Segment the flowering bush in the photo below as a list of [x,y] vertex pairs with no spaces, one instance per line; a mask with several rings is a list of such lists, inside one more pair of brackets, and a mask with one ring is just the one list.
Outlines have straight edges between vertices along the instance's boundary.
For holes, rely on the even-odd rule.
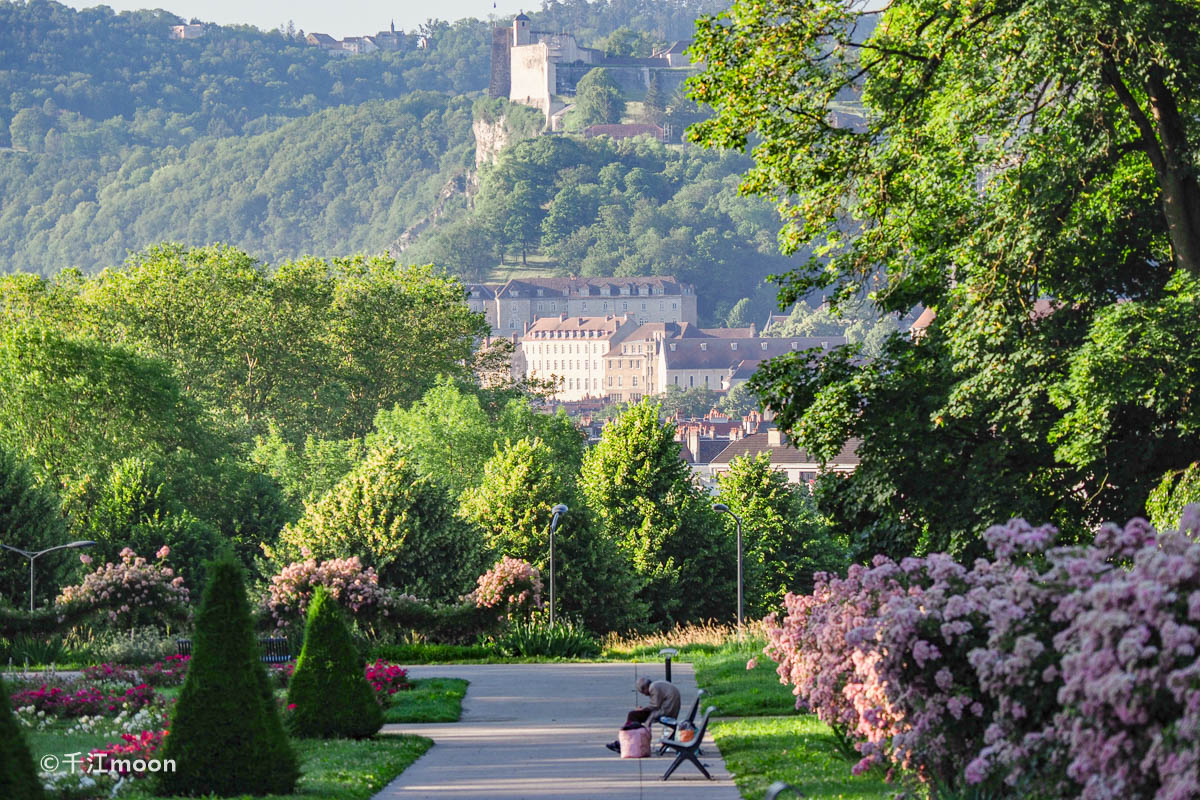
[[112,743],[104,747],[91,750],[86,760],[84,768],[86,772],[114,773],[124,778],[140,778],[159,770],[145,768],[138,770],[133,768],[154,758],[153,754],[161,747],[165,738],[169,734],[167,730],[144,730],[138,734],[126,733],[121,736],[125,743]]
[[407,671],[397,665],[388,663],[381,659],[377,659],[374,663],[366,666],[365,677],[374,689],[378,697],[382,699],[383,695],[393,695],[398,691],[412,689],[412,684],[407,681]]
[[37,689],[14,692],[10,697],[14,710],[44,712],[46,716],[73,718],[77,717],[115,714],[123,710],[138,709],[156,702],[157,696],[153,688],[144,683],[126,690],[123,694],[108,694],[99,687],[92,686],[72,692],[60,687],[43,685]]
[[539,571],[526,561],[505,556],[479,578],[476,590],[468,597],[478,608],[491,608],[500,610],[503,617],[514,618],[542,608],[541,593],[543,586]]
[[273,577],[264,604],[278,629],[303,621],[315,588],[322,585],[346,612],[358,620],[365,621],[388,616],[395,602],[417,600],[407,595],[394,595],[379,585],[378,576],[373,568],[362,566],[357,556],[346,559],[335,559],[319,562],[313,559],[290,564]]
[[64,588],[55,603],[61,606],[82,605],[107,609],[109,621],[115,626],[125,629],[130,629],[149,620],[168,621],[185,618],[190,614],[189,593],[183,582],[163,561],[169,554],[169,548],[163,547],[157,553],[158,563],[150,563],[129,548],[122,549],[120,564],[108,563],[86,576],[81,584]]
[[985,537],[992,556],[965,569],[943,553],[897,563],[878,556],[871,568],[853,567],[844,580],[820,575],[810,596],[787,596],[785,619],[768,618],[768,655],[778,662],[781,681],[794,685],[798,707],[807,708],[853,737],[862,756],[858,769],[883,761],[946,792],[981,783],[998,794],[1091,800],[1134,797],[1172,800],[1200,796],[1200,529],[1200,505],[1186,508],[1180,531],[1155,532],[1143,519],[1101,528],[1090,546],[1056,547],[1056,530],[1016,520],[989,530]]

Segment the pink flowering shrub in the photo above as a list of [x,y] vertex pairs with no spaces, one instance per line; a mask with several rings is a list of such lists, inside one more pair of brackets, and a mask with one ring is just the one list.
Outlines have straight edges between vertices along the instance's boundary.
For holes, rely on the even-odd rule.
[[357,556],[346,559],[335,559],[319,562],[313,559],[288,565],[272,578],[264,605],[278,629],[302,622],[316,586],[324,586],[330,594],[352,617],[361,622],[389,617],[395,605],[401,602],[415,602],[415,598],[404,595],[395,595],[380,586],[378,576],[373,568],[362,566]]
[[526,561],[505,556],[489,570],[479,577],[476,590],[468,596],[478,608],[498,609],[502,617],[513,618],[524,616],[542,607],[541,594],[543,586],[539,571]]
[[182,655],[172,655],[161,661],[141,666],[135,666],[123,664],[104,663],[83,668],[82,673],[85,679],[96,682],[116,682],[136,684],[142,683],[157,687],[182,685],[190,660],[190,656]]
[[88,772],[114,772],[124,778],[142,778],[159,770],[151,768],[139,770],[133,768],[156,757],[154,755],[162,746],[165,738],[168,734],[167,730],[152,731],[147,729],[139,734],[121,734],[125,744],[115,743],[91,750],[84,764],[84,770]]
[[1142,520],[1102,527],[1090,546],[1056,547],[1056,530],[1014,520],[985,534],[993,560],[979,559],[969,570],[942,553],[899,563],[878,557],[871,568],[853,567],[844,580],[819,575],[812,595],[787,597],[783,622],[769,618],[767,654],[777,661],[782,682],[793,684],[799,708],[807,708],[854,739],[862,758],[856,769],[883,762],[946,793],[978,785],[985,794],[1091,800],[1135,797],[1174,800],[1200,795],[1200,508],[1187,508],[1180,530],[1158,533]]
[[365,676],[374,689],[378,698],[382,699],[403,690],[412,689],[412,684],[407,681],[407,671],[397,665],[388,663],[381,659],[377,659],[374,663],[366,665]]
[[94,686],[72,691],[60,687],[43,685],[39,688],[11,693],[10,699],[14,709],[29,708],[55,717],[70,718],[113,715],[122,711],[134,711],[158,702],[158,697],[152,687],[142,683],[119,694],[105,692],[102,688]]
[[174,575],[174,571],[163,562],[170,550],[164,546],[157,553],[158,563],[150,563],[129,548],[121,550],[121,563],[108,563],[86,576],[81,584],[64,588],[55,603],[60,606],[84,605],[107,610],[108,621],[115,627],[129,629],[152,622],[157,623],[187,618],[190,613],[189,595],[182,578]]

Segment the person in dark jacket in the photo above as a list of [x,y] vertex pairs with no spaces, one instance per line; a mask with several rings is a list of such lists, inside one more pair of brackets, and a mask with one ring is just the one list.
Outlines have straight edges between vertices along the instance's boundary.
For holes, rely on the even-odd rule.
[[[646,677],[641,677],[635,682],[635,687],[638,692],[649,697],[648,703],[629,712],[625,724],[624,729],[641,725],[649,727],[661,716],[678,717],[681,700],[679,691],[674,685],[664,680],[652,681]],[[619,740],[606,745],[611,751],[620,752]]]

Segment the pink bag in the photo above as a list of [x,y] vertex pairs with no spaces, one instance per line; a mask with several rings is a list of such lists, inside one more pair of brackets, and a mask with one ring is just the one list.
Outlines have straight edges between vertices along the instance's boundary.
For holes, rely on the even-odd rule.
[[620,754],[622,758],[645,758],[650,756],[650,748],[651,732],[649,728],[642,727],[619,731]]

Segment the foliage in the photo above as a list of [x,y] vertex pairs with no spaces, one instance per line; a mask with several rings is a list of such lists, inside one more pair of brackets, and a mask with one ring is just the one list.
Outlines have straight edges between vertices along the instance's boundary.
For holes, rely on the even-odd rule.
[[64,588],[56,601],[56,605],[70,606],[81,605],[107,610],[109,625],[126,630],[151,622],[166,623],[187,618],[190,614],[189,593],[183,582],[164,561],[170,550],[165,546],[157,552],[158,563],[151,563],[127,547],[120,552],[120,563],[109,562],[86,576],[81,584]]
[[291,521],[298,519],[307,503],[315,502],[347,474],[367,453],[361,438],[341,439],[319,439],[311,435],[306,437],[302,446],[287,441],[276,424],[269,422],[267,434],[255,437],[254,446],[249,455],[249,461],[269,476],[279,485],[281,494],[291,513]]
[[72,692],[59,687],[44,684],[36,689],[14,692],[10,696],[12,707],[16,709],[30,708],[51,716],[73,718],[103,716],[110,716],[123,711],[137,710],[157,703],[161,699],[149,685],[141,684],[130,688],[119,694],[106,692],[103,688],[93,685]]
[[540,615],[530,620],[518,620],[510,623],[495,639],[495,645],[502,654],[509,657],[593,658],[600,654],[600,647],[590,632],[567,619],[557,619],[554,626],[549,626],[548,617]]
[[[739,457],[731,460],[729,470],[719,476],[718,499],[743,521],[743,561],[744,599],[747,615],[760,617],[771,609],[778,608],[787,593],[811,590],[814,575],[819,572],[840,573],[848,566],[848,555],[844,544],[817,510],[810,489],[789,483],[785,474],[771,468],[769,452],[753,457]],[[735,524],[726,518],[726,535],[735,536]]]
[[861,301],[841,303],[835,311],[829,304],[821,304],[814,307],[803,301],[798,301],[792,308],[786,319],[765,328],[762,335],[784,337],[843,336],[850,343],[860,345],[862,354],[876,359],[882,352],[884,344],[892,334],[899,332],[900,326],[895,314],[876,315],[869,303]]
[[192,660],[171,721],[163,758],[176,760],[177,768],[158,777],[158,791],[164,794],[212,793],[221,796],[291,792],[299,775],[297,760],[284,733],[255,641],[241,567],[228,556],[210,565],[208,582],[196,617]]
[[42,786],[40,782],[26,741],[14,718],[8,693],[2,678],[0,678],[0,794],[13,800],[40,800],[43,796]]
[[1147,515],[1152,525],[1159,529],[1165,529],[1181,518],[1184,507],[1190,504],[1200,502],[1200,462],[1193,462],[1184,469],[1176,472],[1168,473],[1151,493],[1147,503]]
[[[699,24],[695,47],[706,69],[691,85],[694,98],[715,108],[716,116],[693,127],[694,139],[709,146],[753,150],[756,162],[743,181],[744,191],[777,200],[783,216],[782,249],[808,256],[783,282],[783,304],[820,290],[836,304],[868,295],[875,314],[906,314],[917,304],[936,311],[935,323],[918,338],[890,337],[874,360],[837,350],[820,359],[795,354],[760,371],[755,387],[801,444],[826,459],[851,437],[863,440],[860,469],[819,498],[842,528],[863,532],[860,553],[950,550],[979,554],[983,521],[1019,515],[1053,521],[1074,539],[1101,521],[1140,513],[1153,480],[1190,462],[1197,440],[1177,396],[1155,396],[1194,370],[1190,345],[1170,350],[1194,300],[1190,277],[1200,269],[1200,188],[1194,175],[1198,25],[1194,9],[1182,2],[1090,6],[1085,13],[1035,2],[986,5],[899,2],[878,12],[827,0],[738,0],[726,14]],[[1113,359],[1123,341],[1139,355],[1126,366]]]
[[505,556],[489,570],[479,577],[477,587],[470,597],[477,607],[499,610],[504,618],[512,620],[522,618],[542,607],[541,593],[543,586],[539,571],[527,562]]
[[[30,468],[10,449],[0,444],[0,526],[5,544],[34,552],[66,542],[66,528],[58,511],[58,500],[51,491],[37,484]],[[27,562],[6,551],[0,570],[0,596],[9,598],[14,605],[20,606],[29,604],[29,579]],[[42,569],[42,598],[52,595],[55,571],[46,571],[47,563],[39,562]]]
[[717,403],[717,409],[731,418],[736,419],[744,418],[753,412],[761,412],[759,400],[744,382],[732,387]]
[[394,603],[394,598],[379,586],[378,576],[373,568],[363,567],[357,555],[346,559],[332,559],[320,562],[312,559],[287,565],[272,578],[263,604],[277,628],[293,625],[300,619],[307,617],[309,604],[318,588],[323,588],[331,600],[336,602],[355,619],[365,623],[377,621],[388,615],[388,610]]
[[693,620],[728,617],[731,607],[730,599],[736,596],[731,541],[720,530],[691,478],[689,469],[679,456],[679,445],[673,439],[673,426],[659,422],[660,407],[647,399],[633,406],[604,429],[600,442],[585,455],[580,486],[604,534],[616,542],[640,581],[639,598],[650,606],[650,621],[661,626],[676,620]]
[[287,728],[294,736],[328,738],[333,737],[368,738],[378,732],[383,722],[382,713],[373,688],[364,676],[361,659],[339,607],[323,587],[318,587],[309,606],[304,646],[288,686],[287,701],[288,705]]
[[571,114],[571,121],[576,127],[583,128],[591,125],[620,123],[625,110],[625,103],[620,87],[616,84],[608,70],[598,66],[591,70],[580,79],[576,88],[576,100],[575,107]]
[[820,576],[812,596],[787,596],[787,617],[769,632],[768,654],[778,661],[780,678],[795,686],[798,707],[806,706],[856,739],[863,758],[856,770],[886,760],[940,792],[1009,790],[1049,798],[1183,797],[1195,792],[1200,746],[1195,737],[1195,615],[1200,559],[1200,506],[1185,508],[1180,530],[1157,533],[1143,520],[1103,526],[1090,546],[1055,547],[1057,532],[1050,526],[1033,528],[1020,519],[987,530],[992,559],[978,559],[969,571],[943,553],[897,563],[879,556],[871,568],[853,566],[845,580]]
[[431,478],[416,469],[411,459],[389,444],[375,449],[318,502],[307,505],[304,516],[296,523],[285,528],[273,556],[280,561],[307,559],[329,560],[347,553],[357,553],[363,565],[374,569],[383,585],[431,600],[446,600],[459,597],[479,573],[481,554],[472,530],[454,516],[446,491]]
[[714,390],[704,387],[692,387],[684,388],[674,384],[668,384],[659,399],[663,415],[669,418],[673,417],[679,419],[693,419],[702,418],[717,406],[720,395]]
[[525,438],[499,446],[485,465],[481,484],[463,493],[459,513],[480,528],[490,551],[530,562],[545,575],[549,565],[548,532],[554,504],[567,504],[569,512],[560,518],[555,538],[557,612],[579,618],[588,629],[598,632],[635,627],[644,621],[646,609],[634,600],[636,583],[632,572],[612,540],[602,534],[577,489],[575,459],[564,464],[541,438]]

